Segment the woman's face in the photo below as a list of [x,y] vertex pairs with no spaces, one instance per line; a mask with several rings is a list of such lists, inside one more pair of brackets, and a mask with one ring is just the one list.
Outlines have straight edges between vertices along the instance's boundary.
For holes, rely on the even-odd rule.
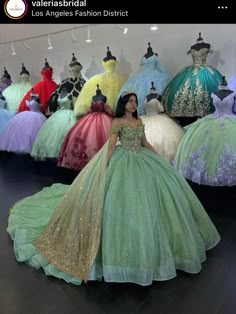
[[125,107],[126,111],[130,112],[132,113],[136,111],[137,107],[137,101],[135,96],[134,95],[130,96],[130,97]]

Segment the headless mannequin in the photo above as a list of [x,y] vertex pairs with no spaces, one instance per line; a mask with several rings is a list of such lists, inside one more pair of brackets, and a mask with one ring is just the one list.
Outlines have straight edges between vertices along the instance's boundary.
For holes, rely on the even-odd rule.
[[11,80],[11,77],[6,68],[5,66],[4,68],[4,74],[2,78],[2,79],[6,78],[5,79]]
[[154,86],[154,82],[151,82],[152,87],[151,85],[150,93],[146,96],[147,103],[148,102],[153,99],[156,99],[160,101],[161,103],[161,97],[157,92],[155,87]]
[[[77,59],[74,54],[73,52],[72,54],[72,59],[70,64],[69,65],[69,71],[71,76],[61,82],[51,95],[48,101],[47,105],[50,113],[56,112],[59,106],[58,102],[58,98],[60,94],[61,94],[63,89],[67,89],[67,94],[70,93],[70,97],[74,105],[75,100],[78,96],[85,82],[81,75],[81,71],[83,67]],[[62,95],[59,97],[62,98]]]
[[33,100],[38,103],[40,104],[40,100],[38,95],[34,92],[33,87],[31,90],[30,96],[28,100],[28,101],[32,101]]
[[6,109],[7,105],[5,98],[2,94],[1,90],[0,93],[0,109]]
[[209,50],[207,51],[211,53],[214,52],[210,49],[211,47],[211,46],[209,43],[205,43],[202,37],[201,38],[201,33],[199,33],[199,36],[197,40],[196,44],[192,45],[189,51],[187,51],[187,54],[190,54],[192,49],[196,50],[197,51],[202,50],[200,49],[205,48]]
[[102,60],[105,62],[109,61],[110,60],[116,60],[116,57],[112,56],[111,52],[110,51],[108,46],[107,48],[107,56]]
[[234,92],[228,88],[226,78],[225,80],[225,76],[222,77],[222,82],[220,86],[219,84],[218,90],[215,92],[213,93],[219,98],[221,99],[219,100],[223,100],[226,97],[232,93]]
[[101,101],[105,104],[107,100],[107,97],[105,96],[101,93],[101,89],[99,89],[99,85],[97,85],[96,95],[93,96],[92,99],[93,102]]
[[[146,58],[148,58],[154,55],[154,52],[153,51],[151,45],[150,47],[150,42],[148,42],[148,44],[147,53],[143,56]],[[157,55],[158,57],[158,55],[156,52],[155,55]]]

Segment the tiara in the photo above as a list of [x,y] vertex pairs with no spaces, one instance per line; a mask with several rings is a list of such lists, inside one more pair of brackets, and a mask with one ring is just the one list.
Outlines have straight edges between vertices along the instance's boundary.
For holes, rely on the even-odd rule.
[[132,90],[127,90],[122,93],[121,96],[122,97],[123,97],[130,94],[136,94],[136,92],[135,91],[131,89]]

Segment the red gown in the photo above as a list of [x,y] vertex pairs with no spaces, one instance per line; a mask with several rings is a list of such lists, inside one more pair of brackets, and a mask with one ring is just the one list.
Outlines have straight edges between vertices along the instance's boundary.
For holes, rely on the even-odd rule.
[[[38,94],[40,100],[41,108],[41,113],[45,113],[47,105],[47,102],[52,92],[56,89],[57,85],[52,79],[53,69],[50,67],[45,68],[47,69],[42,69],[41,73],[42,77],[42,80],[37,83],[33,86],[32,87],[35,93]],[[30,110],[29,109],[26,104],[26,100],[30,99],[31,88],[26,94],[22,100],[18,108],[18,112]]]

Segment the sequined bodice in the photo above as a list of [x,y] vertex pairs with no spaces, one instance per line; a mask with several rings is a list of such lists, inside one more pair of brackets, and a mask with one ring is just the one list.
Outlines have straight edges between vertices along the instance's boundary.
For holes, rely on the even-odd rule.
[[207,63],[206,62],[207,57],[209,50],[210,49],[204,48],[203,48],[199,50],[198,51],[194,49],[191,49],[191,55],[193,60],[193,64],[195,65],[199,65]]
[[160,113],[164,111],[162,104],[160,103],[158,99],[155,98],[149,101],[145,100],[144,105],[145,111],[147,116],[148,115],[155,115]]
[[92,102],[90,109],[90,112],[103,112],[105,111],[104,106],[104,102],[100,101],[96,101],[98,102]]
[[30,109],[30,111],[36,112],[40,112],[41,106],[38,102],[34,100],[29,100],[31,101],[26,101],[26,104],[29,109]]
[[158,57],[154,54],[154,55],[148,58],[143,57],[141,61],[141,65],[146,69],[153,70],[157,68],[158,68],[159,62],[159,61]]
[[105,70],[105,72],[115,72],[116,64],[118,63],[117,61],[112,59],[113,60],[105,61],[107,62],[103,61],[102,64]]
[[215,105],[215,110],[214,114],[233,114],[232,111],[233,106],[235,101],[236,92],[234,92],[228,95],[228,96],[221,100],[218,96],[213,93],[212,92],[211,98],[212,96],[214,107]]
[[68,99],[68,96],[66,96],[61,98],[59,97],[58,96],[58,101],[59,107],[60,109],[64,109],[71,110],[72,108],[72,101],[69,97]]
[[144,125],[140,124],[137,128],[134,129],[126,125],[122,124],[119,127],[119,137],[121,145],[122,148],[128,151],[130,151],[136,153],[140,151],[142,146],[141,145],[141,140],[144,134]]

